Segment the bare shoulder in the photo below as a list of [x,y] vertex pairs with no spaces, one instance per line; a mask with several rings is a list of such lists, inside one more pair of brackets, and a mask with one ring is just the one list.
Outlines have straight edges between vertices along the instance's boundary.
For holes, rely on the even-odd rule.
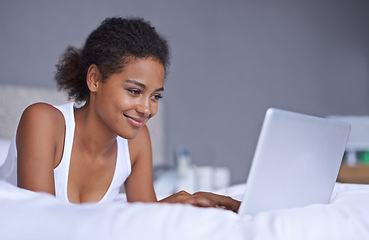
[[151,146],[150,134],[148,129],[146,125],[145,126],[141,128],[137,136],[133,139],[128,140],[129,148],[129,150],[131,158],[132,165],[134,164],[135,160],[140,158],[143,156],[151,158],[152,151]]
[[39,122],[45,120],[51,121],[49,120],[57,121],[53,123],[63,123],[64,121],[64,117],[63,115],[58,109],[51,105],[46,103],[36,103],[27,107],[24,111],[22,115],[21,120],[25,119],[28,120],[36,120]]
[[146,125],[142,127],[136,137],[132,139],[128,140],[128,141],[130,148],[135,149],[140,149],[146,145],[149,144],[151,144],[150,139],[150,134],[148,129]]
[[47,117],[48,116],[53,117],[51,116],[58,117],[63,117],[62,113],[56,108],[50,104],[39,102],[40,103],[35,103],[31,105],[30,105],[24,110],[23,114],[40,115],[43,117]]
[[51,133],[56,133],[64,130],[65,121],[62,113],[58,109],[51,105],[46,103],[36,103],[27,107],[24,111],[21,117],[18,128],[18,134],[19,134],[25,131],[38,131],[42,130],[43,132],[48,131]]

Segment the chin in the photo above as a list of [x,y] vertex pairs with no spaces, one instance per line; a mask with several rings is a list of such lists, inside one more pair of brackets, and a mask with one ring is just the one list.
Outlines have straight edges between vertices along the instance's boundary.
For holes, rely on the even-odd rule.
[[138,134],[139,132],[139,130],[135,131],[126,132],[122,134],[118,134],[119,136],[125,139],[130,140],[134,139]]

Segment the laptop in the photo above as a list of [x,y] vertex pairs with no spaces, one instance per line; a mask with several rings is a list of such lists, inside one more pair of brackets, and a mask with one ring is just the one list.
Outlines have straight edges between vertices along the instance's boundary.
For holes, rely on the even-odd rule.
[[238,213],[245,216],[273,210],[301,207],[319,203],[324,204],[329,203],[339,170],[350,131],[350,125],[344,122],[302,114],[274,108],[269,108],[266,113],[252,163],[247,182],[245,194]]

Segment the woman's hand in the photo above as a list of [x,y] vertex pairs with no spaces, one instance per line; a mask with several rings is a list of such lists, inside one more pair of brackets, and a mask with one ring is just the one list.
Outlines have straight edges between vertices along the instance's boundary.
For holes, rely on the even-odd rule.
[[225,209],[230,210],[237,213],[241,203],[240,201],[230,198],[232,197],[216,194],[209,192],[198,192],[194,194],[194,196],[199,197],[205,198],[210,200],[215,203],[215,207]]
[[168,197],[161,200],[160,202],[170,203],[174,203],[189,204],[199,207],[213,207],[231,210],[234,212],[238,211],[240,204],[240,202],[231,198],[231,197],[220,195],[208,192],[198,192],[194,194],[191,194],[184,191],[179,192],[174,194]]

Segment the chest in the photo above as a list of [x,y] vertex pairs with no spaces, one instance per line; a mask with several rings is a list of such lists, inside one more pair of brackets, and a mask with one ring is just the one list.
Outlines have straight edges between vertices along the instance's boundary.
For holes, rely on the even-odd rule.
[[117,145],[115,144],[110,153],[102,156],[95,156],[87,153],[74,145],[73,146],[70,159],[68,176],[67,191],[68,200],[73,203],[94,202],[100,201],[106,194],[113,180],[115,174],[117,162]]

